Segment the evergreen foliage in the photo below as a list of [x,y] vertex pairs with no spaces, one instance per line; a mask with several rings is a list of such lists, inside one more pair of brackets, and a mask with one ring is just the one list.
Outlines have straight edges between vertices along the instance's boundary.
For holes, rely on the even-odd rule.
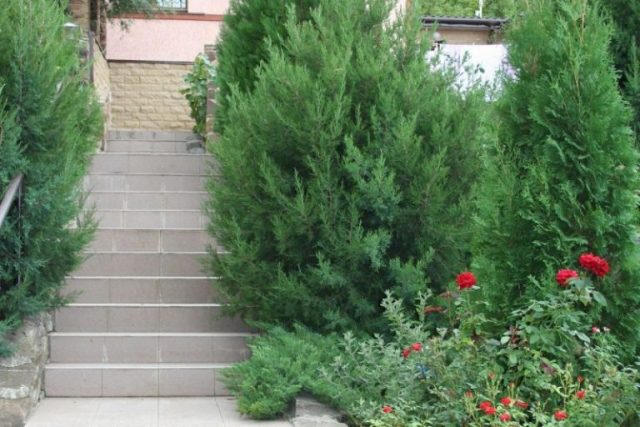
[[624,96],[634,110],[634,129],[638,138],[638,133],[640,129],[640,59],[638,50],[640,46],[640,0],[604,0],[603,4],[610,11],[615,27],[611,47],[613,52],[615,65],[619,74],[619,83]]
[[199,54],[195,59],[192,69],[184,78],[187,88],[180,90],[189,103],[190,109],[190,115],[195,121],[193,132],[204,137],[206,133],[207,100],[209,87],[209,83],[215,79],[215,67],[204,54]]
[[485,106],[484,93],[476,89],[463,96],[452,87],[456,74],[424,60],[431,43],[415,15],[391,24],[387,19],[394,2],[387,0],[328,0],[303,24],[290,15],[284,47],[270,46],[268,62],[260,69],[254,90],[249,94],[236,89],[230,99],[227,127],[219,142],[210,146],[219,163],[221,176],[210,183],[211,232],[228,253],[214,256],[211,267],[234,310],[253,320],[290,324],[297,321],[315,330],[365,329],[378,330],[384,328],[379,306],[387,288],[408,301],[427,286],[441,290],[467,262],[469,206],[466,199],[478,172],[478,124]]
[[319,0],[231,0],[229,12],[224,19],[224,24],[217,45],[217,53],[218,65],[217,69],[219,88],[217,98],[216,120],[215,124],[217,132],[223,133],[226,127],[229,104],[229,98],[233,87],[237,87],[241,92],[249,92],[253,89],[256,78],[257,68],[267,59],[270,45],[280,46],[285,42],[286,36],[285,23],[287,19],[287,12],[290,7],[294,8],[297,20],[303,21],[309,18],[310,9],[318,5]]
[[225,384],[238,398],[238,408],[241,413],[247,414],[256,419],[270,419],[286,413],[290,405],[301,392],[307,391],[324,400],[329,400],[332,393],[327,381],[319,378],[318,372],[323,367],[329,366],[340,353],[338,347],[339,339],[334,335],[321,335],[313,333],[297,325],[292,333],[280,328],[273,328],[266,334],[252,340],[249,344],[252,355],[250,360],[235,365],[224,371]]
[[549,279],[560,268],[576,268],[578,256],[585,252],[592,252],[609,260],[613,272],[598,284],[609,302],[605,313],[592,313],[594,324],[608,325],[627,340],[628,350],[633,352],[639,341],[638,305],[640,301],[637,247],[633,240],[636,224],[637,154],[630,128],[630,112],[621,98],[608,48],[611,31],[599,8],[584,0],[565,1],[540,0],[532,3],[524,18],[515,22],[508,38],[510,62],[517,77],[506,81],[504,95],[498,106],[499,123],[494,150],[478,193],[478,230],[474,250],[475,262],[485,299],[496,313],[506,314],[523,303],[541,298],[559,285]]
[[[88,71],[80,65],[77,40],[72,40],[63,27],[67,20],[63,6],[49,0],[4,0],[0,17],[0,77],[4,86],[2,94],[5,100],[0,117],[3,129],[0,162],[0,183],[3,192],[7,182],[17,170],[24,172],[25,178],[20,218],[16,203],[0,232],[0,333],[16,328],[24,317],[59,306],[62,302],[58,292],[66,275],[81,262],[81,250],[90,240],[94,226],[92,221],[81,216],[82,198],[81,183],[102,130],[99,106],[95,101],[92,88],[84,82]],[[5,336],[0,336],[0,355],[8,354],[9,348]]]

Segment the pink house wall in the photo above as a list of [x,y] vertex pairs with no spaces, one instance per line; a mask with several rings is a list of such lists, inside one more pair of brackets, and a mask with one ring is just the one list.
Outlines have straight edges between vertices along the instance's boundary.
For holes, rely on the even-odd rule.
[[194,13],[217,14],[221,15],[225,14],[229,6],[229,0],[189,0],[188,5],[188,9],[189,13]]
[[203,52],[204,44],[212,44],[216,42],[222,24],[221,20],[229,5],[229,0],[188,0],[188,14],[183,15],[179,14],[169,16],[165,18],[161,16],[152,19],[136,18],[129,18],[127,28],[123,29],[120,20],[115,20],[109,24],[107,31],[107,50],[106,55],[108,60],[137,61],[193,62],[198,53]]

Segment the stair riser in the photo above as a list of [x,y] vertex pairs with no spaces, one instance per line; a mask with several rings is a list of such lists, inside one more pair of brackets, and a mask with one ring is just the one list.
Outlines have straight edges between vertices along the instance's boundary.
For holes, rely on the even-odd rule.
[[90,256],[72,276],[101,276],[134,277],[205,277],[202,263],[205,259],[206,254],[162,253],[95,253]]
[[111,230],[99,229],[90,247],[90,251],[102,252],[117,251],[133,252],[137,251],[148,252],[156,251],[165,252],[198,252],[205,251],[208,246],[215,242],[209,237],[206,231],[202,230]]
[[157,174],[193,174],[197,175],[211,173],[215,173],[215,169],[212,165],[209,157],[202,155],[158,155],[138,154],[132,153],[130,154],[100,154],[94,157],[90,171],[92,174],[118,173],[127,174],[134,173]]
[[150,397],[161,396],[170,397],[205,396],[225,396],[229,395],[221,380],[221,369],[211,368],[172,368],[150,369],[126,368],[104,369],[97,368],[59,369],[49,367],[45,368],[45,394],[49,397]]
[[112,140],[107,142],[107,152],[114,152],[147,153],[187,153],[187,141],[174,141],[152,140]]
[[196,193],[178,192],[157,192],[153,193],[133,192],[94,192],[89,194],[87,201],[88,206],[95,206],[96,209],[103,210],[164,210],[168,209],[173,210],[196,210],[201,209],[204,203],[207,198],[207,194],[203,192]]
[[207,219],[199,210],[187,211],[164,211],[160,210],[152,211],[138,211],[98,210],[95,215],[97,219],[102,227],[129,229],[150,228],[165,228],[182,229],[187,228],[192,229],[205,228],[207,223]]
[[62,291],[64,295],[73,296],[74,303],[178,303],[207,303],[216,302],[221,303],[222,299],[218,296],[210,279],[134,279],[84,278],[68,278]]
[[108,175],[89,175],[85,177],[84,184],[85,189],[89,191],[202,191],[205,187],[207,177],[196,175],[126,175],[110,174]]
[[173,336],[55,336],[50,336],[50,361],[54,363],[232,363],[244,360],[249,356],[249,351],[246,345],[246,338],[241,336],[231,337],[189,336],[191,337]]
[[55,313],[55,331],[60,332],[192,332],[250,332],[249,328],[240,320],[221,316],[221,307],[190,307],[186,306],[172,307],[136,307],[94,306],[90,307],[70,305],[61,309]]
[[118,141],[133,141],[137,142],[144,141],[176,141],[176,142],[201,140],[201,137],[191,132],[185,131],[174,131],[152,130],[131,130],[115,129],[107,132],[106,138],[111,142]]

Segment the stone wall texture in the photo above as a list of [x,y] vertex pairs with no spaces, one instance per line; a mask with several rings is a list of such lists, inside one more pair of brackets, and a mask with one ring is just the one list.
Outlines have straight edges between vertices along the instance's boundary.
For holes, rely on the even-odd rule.
[[68,6],[70,14],[78,25],[86,31],[90,30],[90,5],[89,0],[70,0]]
[[190,108],[184,96],[179,91],[185,87],[184,76],[191,70],[192,64],[135,62],[119,62],[110,61],[109,66],[112,98],[111,109],[111,127],[119,129],[191,130],[195,123],[190,116]]
[[100,47],[94,40],[93,78],[93,81],[96,92],[104,114],[105,132],[109,128],[111,119],[111,103],[112,97],[111,93],[110,72],[109,66]]
[[44,366],[48,358],[48,348],[47,333],[52,330],[52,324],[51,315],[45,314],[26,320],[21,328],[11,334],[11,338],[16,350],[12,357],[0,359],[0,427],[23,427],[25,422],[31,411],[40,399]]

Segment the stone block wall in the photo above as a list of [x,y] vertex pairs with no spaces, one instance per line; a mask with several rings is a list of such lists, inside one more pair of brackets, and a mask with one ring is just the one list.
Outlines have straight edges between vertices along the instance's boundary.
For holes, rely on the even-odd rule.
[[15,348],[15,352],[10,358],[0,359],[0,427],[23,427],[26,419],[41,397],[43,371],[48,358],[48,344],[47,333],[52,330],[52,324],[51,315],[43,314],[26,320],[21,328],[11,334],[10,338]]
[[89,31],[90,27],[90,5],[89,0],[70,0],[68,6],[69,12],[72,17],[77,24],[86,31]]
[[195,124],[190,115],[190,108],[184,96],[179,91],[186,86],[184,82],[184,76],[191,70],[192,64],[168,63],[133,62],[110,61],[109,66],[112,98],[111,109],[111,127],[120,129],[171,130],[181,130],[190,131]]
[[112,97],[111,93],[110,72],[109,66],[102,51],[94,39],[93,78],[93,83],[104,114],[105,130],[106,131],[110,125],[111,115],[111,101]]

